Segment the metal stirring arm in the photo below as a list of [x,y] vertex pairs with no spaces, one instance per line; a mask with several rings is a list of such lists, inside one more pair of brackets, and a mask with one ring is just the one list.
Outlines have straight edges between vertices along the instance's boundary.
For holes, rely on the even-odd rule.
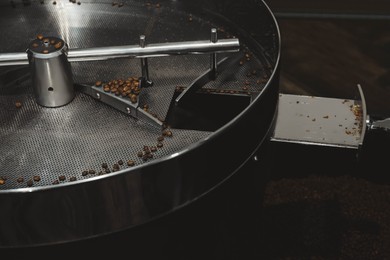
[[[72,99],[74,95],[74,87],[70,63],[74,62],[97,61],[101,61],[119,58],[140,58],[142,75],[140,79],[140,87],[149,87],[154,83],[149,79],[148,58],[155,57],[161,57],[177,55],[200,54],[210,54],[211,60],[210,69],[207,73],[210,79],[215,79],[217,70],[217,53],[230,52],[237,52],[240,48],[240,44],[238,39],[217,39],[217,31],[214,27],[211,31],[211,39],[202,41],[192,41],[150,44],[146,45],[145,40],[145,36],[141,35],[139,45],[131,45],[76,49],[69,49],[66,43],[61,39],[53,37],[44,37],[40,35],[30,43],[26,53],[6,53],[0,54],[0,66],[30,65],[32,80],[35,96],[37,103],[46,107],[58,107],[68,104]],[[138,106],[139,101],[133,102],[106,92],[94,86],[79,85],[81,91],[128,114],[138,118],[143,118],[155,125],[161,126],[161,122]]]
[[[235,39],[221,39],[214,43],[210,41],[190,41],[153,44],[145,45],[145,48],[138,45],[113,46],[109,47],[84,48],[80,49],[69,49],[67,53],[68,61],[71,62],[96,61],[101,61],[119,58],[141,58],[162,57],[178,55],[188,55],[231,52],[239,52],[240,44],[238,39],[234,38]],[[29,61],[26,52],[19,52],[17,53],[0,53],[0,66],[28,65]]]

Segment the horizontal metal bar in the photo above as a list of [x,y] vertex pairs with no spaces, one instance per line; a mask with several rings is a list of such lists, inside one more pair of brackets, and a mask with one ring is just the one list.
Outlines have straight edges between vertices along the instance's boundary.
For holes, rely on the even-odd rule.
[[386,14],[375,14],[353,13],[345,13],[333,12],[335,13],[327,12],[284,12],[280,11],[282,12],[275,12],[274,14],[276,18],[281,19],[335,19],[339,19],[348,20],[346,19],[355,20],[388,20],[390,19],[390,15]]
[[8,53],[0,54],[0,66],[5,66],[24,65],[29,65],[27,53],[25,52],[21,52],[19,53]]
[[[131,57],[129,58],[142,58],[168,56],[175,55],[198,54],[216,53],[225,52],[239,52],[240,44],[238,39],[221,39],[214,43],[210,41],[193,41],[168,43],[150,44],[145,46],[144,48],[138,45],[113,46],[107,47],[86,48],[78,49],[70,49],[68,52],[68,58],[69,62],[107,60],[109,59]],[[28,65],[28,60],[27,53],[23,52],[18,53],[6,53],[0,54],[0,66],[23,65]]]
[[201,54],[225,52],[234,52],[239,51],[240,44],[238,39],[222,39],[224,40],[219,40],[215,43],[208,41],[193,41],[183,42],[163,43],[146,45],[144,48],[138,45],[103,47],[79,49],[70,49],[68,55],[68,59],[70,62],[81,61],[89,61],[106,60],[116,58],[123,58],[127,57],[136,58],[143,58],[190,54]]

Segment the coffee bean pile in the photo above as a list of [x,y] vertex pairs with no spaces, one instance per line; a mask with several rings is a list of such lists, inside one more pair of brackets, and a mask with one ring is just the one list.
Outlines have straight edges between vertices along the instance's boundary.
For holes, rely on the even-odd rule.
[[101,81],[97,81],[95,84],[96,87],[102,87],[104,92],[115,94],[117,96],[121,96],[125,98],[129,98],[132,103],[135,104],[138,102],[138,96],[139,96],[141,92],[141,87],[140,80],[134,77],[130,77],[124,80],[122,79],[112,80],[106,83],[104,83]]

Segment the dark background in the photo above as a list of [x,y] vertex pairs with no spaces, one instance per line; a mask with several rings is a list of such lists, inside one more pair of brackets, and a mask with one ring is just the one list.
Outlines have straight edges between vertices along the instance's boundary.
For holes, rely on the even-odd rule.
[[[269,171],[269,179],[264,186],[264,197],[261,204],[259,236],[257,255],[260,259],[390,259],[390,190],[387,165],[388,158],[388,134],[371,133],[373,137],[365,142],[365,153],[370,155],[358,160],[350,152],[343,155],[331,150],[306,147],[272,147],[270,151],[273,161]],[[268,0],[267,2],[275,15],[280,27],[282,44],[280,92],[289,94],[308,95],[336,98],[354,98],[357,84],[361,84],[366,97],[368,114],[373,116],[390,117],[390,2],[381,0],[371,1],[308,1]]]

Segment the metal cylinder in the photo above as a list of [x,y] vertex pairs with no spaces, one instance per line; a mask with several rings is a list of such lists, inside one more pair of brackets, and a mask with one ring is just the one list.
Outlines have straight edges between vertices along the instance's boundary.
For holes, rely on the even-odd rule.
[[59,107],[67,104],[73,100],[74,96],[74,90],[72,73],[70,64],[67,58],[68,47],[63,40],[55,37],[39,37],[31,42],[27,51],[29,63],[31,71],[32,85],[37,103],[45,107]]

